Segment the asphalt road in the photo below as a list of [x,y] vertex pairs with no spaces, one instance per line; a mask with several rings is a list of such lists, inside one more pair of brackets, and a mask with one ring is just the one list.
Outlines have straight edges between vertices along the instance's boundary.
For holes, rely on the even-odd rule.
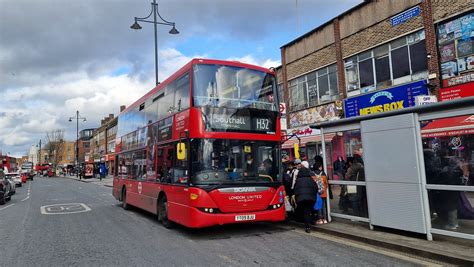
[[[350,242],[317,233],[308,234],[285,224],[263,224],[233,225],[196,230],[187,229],[180,227],[170,230],[163,227],[155,220],[155,216],[136,209],[125,212],[111,194],[111,188],[91,183],[85,183],[65,178],[55,178],[38,178],[19,189],[10,202],[0,207],[0,239],[2,243],[0,250],[0,266],[60,266],[69,265],[92,266],[157,266],[246,266],[250,265],[295,266],[329,265],[344,266],[408,266],[421,264],[425,262],[361,245],[355,245]],[[45,207],[45,205],[69,204],[65,205]]]

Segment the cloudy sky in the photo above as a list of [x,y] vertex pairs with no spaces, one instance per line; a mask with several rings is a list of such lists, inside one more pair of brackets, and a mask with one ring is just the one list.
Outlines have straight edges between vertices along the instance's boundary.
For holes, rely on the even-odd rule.
[[[151,9],[150,0],[0,0],[0,151],[16,156],[26,155],[30,147],[45,139],[46,132],[55,129],[64,129],[67,140],[75,140],[75,124],[67,121],[78,109],[81,115],[87,117],[87,122],[80,122],[80,128],[97,127],[103,117],[111,113],[118,114],[120,105],[128,105],[155,86],[153,24],[142,23],[143,30],[135,31],[129,28],[135,16],[142,17],[147,16]],[[229,59],[271,67],[280,65],[280,47],[362,1],[360,0],[158,0],[159,11],[165,19],[176,22],[180,35],[168,35],[170,28],[165,26],[159,27],[159,77],[163,80],[194,57]]]

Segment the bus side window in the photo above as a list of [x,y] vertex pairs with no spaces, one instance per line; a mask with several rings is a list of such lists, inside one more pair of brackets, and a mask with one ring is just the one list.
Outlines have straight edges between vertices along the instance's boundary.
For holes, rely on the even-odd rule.
[[156,180],[158,181],[162,181],[166,174],[165,171],[165,161],[164,154],[165,148],[163,147],[162,147],[157,148],[156,164],[157,168],[156,167],[157,176]]

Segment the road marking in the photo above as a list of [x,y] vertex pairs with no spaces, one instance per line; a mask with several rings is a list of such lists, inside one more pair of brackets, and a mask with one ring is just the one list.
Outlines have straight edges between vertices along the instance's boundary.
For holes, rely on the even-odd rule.
[[46,215],[59,215],[70,214],[86,212],[91,211],[91,208],[86,205],[82,203],[66,203],[64,204],[58,204],[42,206],[40,208],[41,214]]
[[27,197],[21,200],[22,202],[29,199],[30,197],[28,195]]
[[3,210],[7,208],[15,205],[16,204],[10,204],[10,205],[0,208],[0,210]]
[[[333,236],[321,233],[311,232],[309,235],[322,239],[329,241],[331,241],[349,246],[372,252],[390,257],[418,264],[426,266],[442,266],[444,265],[437,264],[430,261],[427,261],[399,254],[378,248],[377,248],[360,243],[346,239]],[[303,234],[307,234],[302,231],[304,230],[295,229],[294,231]]]

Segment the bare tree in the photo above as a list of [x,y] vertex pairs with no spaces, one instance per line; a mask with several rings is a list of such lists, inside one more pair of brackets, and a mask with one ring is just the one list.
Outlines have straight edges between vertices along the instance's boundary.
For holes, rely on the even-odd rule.
[[46,148],[48,152],[49,158],[49,162],[52,163],[53,167],[56,168],[56,167],[61,160],[62,154],[63,156],[64,142],[65,144],[64,135],[64,130],[62,129],[55,129],[48,132],[46,134],[46,139],[47,143]]

